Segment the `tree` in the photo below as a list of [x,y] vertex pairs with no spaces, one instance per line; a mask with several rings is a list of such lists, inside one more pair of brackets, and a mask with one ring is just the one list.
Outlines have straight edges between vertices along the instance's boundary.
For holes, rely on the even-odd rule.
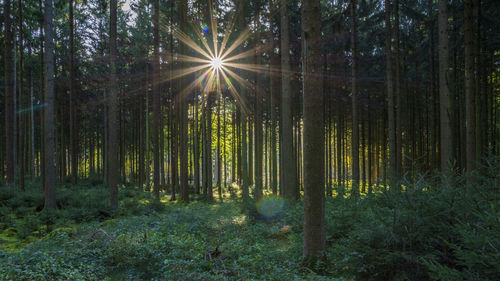
[[475,147],[475,108],[474,85],[474,59],[473,50],[474,46],[473,35],[473,13],[472,0],[464,0],[464,41],[465,63],[465,92],[466,124],[466,171],[470,173],[475,169],[476,156]]
[[356,0],[351,0],[350,5],[351,27],[351,44],[352,60],[351,64],[352,72],[352,140],[352,184],[353,196],[358,197],[359,195],[359,179],[360,175],[359,172],[359,135],[358,112],[358,100],[357,71],[357,42],[356,19],[356,11],[357,5]]
[[7,169],[6,173],[7,179],[7,186],[12,187],[14,186],[14,164],[15,166],[14,157],[14,105],[13,72],[13,44],[12,40],[13,40],[10,10],[11,4],[10,0],[5,0],[4,7],[4,28],[5,32],[4,47],[5,93],[5,149]]
[[70,74],[70,145],[71,159],[70,163],[71,167],[71,174],[72,184],[76,184],[78,177],[78,138],[76,122],[76,104],[75,81],[75,70],[74,59],[75,55],[74,42],[74,0],[70,0],[69,5],[69,24],[70,38],[69,36],[70,54],[69,68]]
[[153,0],[153,23],[154,27],[153,32],[153,83],[153,91],[153,159],[154,163],[153,172],[153,191],[155,199],[159,201],[160,183],[160,151],[159,147],[160,135],[160,124],[161,112],[159,91],[160,75],[159,41],[159,0]]
[[451,122],[451,101],[448,84],[449,79],[448,54],[448,17],[447,10],[448,0],[440,0],[439,3],[438,28],[439,34],[439,83],[440,111],[440,133],[441,171],[447,173],[450,171],[453,160],[452,145]]
[[116,65],[117,47],[116,43],[117,41],[117,0],[110,0],[110,40],[109,44],[110,52],[110,64],[109,85],[108,108],[108,153],[107,157],[108,165],[108,186],[110,194],[110,202],[113,207],[118,207],[118,181],[119,177],[118,154],[117,147],[118,149],[118,117],[117,119],[118,104],[116,71],[117,69]]
[[281,134],[280,138],[282,141],[280,148],[280,156],[282,165],[281,170],[286,171],[280,174],[284,177],[280,179],[280,187],[283,191],[282,193],[286,199],[291,200],[296,199],[295,190],[297,188],[296,177],[296,168],[295,161],[293,157],[293,134],[292,101],[292,94],[290,82],[291,77],[290,58],[289,25],[288,2],[287,0],[281,0],[280,5],[281,29],[281,77],[282,81],[281,98],[281,121],[280,125],[281,129]]
[[302,9],[303,53],[303,84],[304,146],[303,150],[304,156],[304,162],[303,166],[304,176],[304,226],[303,253],[304,257],[314,259],[323,254],[326,249],[325,234],[324,207],[324,139],[323,114],[322,70],[323,66],[322,62],[321,23],[320,0],[304,0]]
[[54,44],[53,13],[53,4],[52,0],[45,0],[44,14],[45,34],[45,59],[45,96],[44,123],[44,172],[45,176],[44,180],[45,186],[45,208],[52,209],[56,208],[55,181],[55,140],[54,117]]
[[[179,144],[180,170],[180,193],[182,201],[189,202],[188,170],[188,125],[187,118],[188,120],[187,111],[188,113],[187,99],[185,95],[181,94],[179,97],[179,120],[180,124],[179,129],[179,135],[180,139]],[[186,22],[187,14],[187,0],[180,0],[180,19],[181,29],[185,30],[187,26]],[[183,88],[184,86],[184,79],[181,79],[180,82]]]
[[390,0],[385,0],[385,22],[386,36],[385,40],[386,56],[387,89],[387,105],[388,119],[389,149],[389,178],[391,182],[391,187],[393,186],[397,171],[396,139],[395,119],[394,104],[394,96],[392,70],[392,40],[391,23],[390,19],[391,15]]

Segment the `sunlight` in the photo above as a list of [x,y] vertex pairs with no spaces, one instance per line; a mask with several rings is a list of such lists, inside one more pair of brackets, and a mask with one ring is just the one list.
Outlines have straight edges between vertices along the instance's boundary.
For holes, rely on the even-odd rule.
[[[263,73],[265,72],[269,73],[269,67],[253,64],[243,63],[241,60],[255,56],[257,47],[249,49],[244,49],[243,44],[250,36],[251,32],[248,27],[232,38],[235,19],[234,13],[229,25],[223,33],[223,37],[219,39],[217,29],[218,27],[216,14],[210,0],[210,16],[208,24],[191,22],[196,37],[191,38],[188,34],[174,27],[173,35],[181,42],[190,49],[197,55],[177,54],[178,60],[184,62],[198,64],[197,66],[186,67],[175,71],[169,77],[162,80],[171,80],[180,78],[196,71],[198,76],[194,81],[181,91],[182,95],[187,95],[197,85],[201,92],[205,95],[215,91],[219,96],[223,89],[227,89],[232,96],[237,100],[243,110],[247,112],[247,107],[244,100],[240,95],[231,80],[232,78],[241,87],[249,89],[250,93],[259,89],[256,86],[228,68],[229,67],[246,71]],[[236,52],[237,48],[241,48],[240,52]],[[210,40],[213,44],[208,44]]]
[[223,65],[223,63],[222,59],[218,57],[213,57],[215,58],[212,58],[211,62],[211,66],[216,70],[220,69]]

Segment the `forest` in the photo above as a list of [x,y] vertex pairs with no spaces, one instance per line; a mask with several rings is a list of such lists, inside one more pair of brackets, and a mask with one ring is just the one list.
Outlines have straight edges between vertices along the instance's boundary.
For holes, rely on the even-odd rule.
[[0,280],[466,280],[500,280],[500,17],[500,1],[491,0],[1,0],[0,49],[0,199]]

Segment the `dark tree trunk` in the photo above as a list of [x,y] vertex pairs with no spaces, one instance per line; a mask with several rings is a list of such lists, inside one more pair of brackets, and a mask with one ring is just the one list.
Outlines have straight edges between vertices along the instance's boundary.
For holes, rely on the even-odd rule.
[[55,153],[54,106],[54,53],[53,20],[53,4],[52,0],[45,0],[45,12],[44,16],[45,30],[45,94],[44,125],[44,152],[45,194],[45,208],[52,209],[56,208],[55,179]]
[[5,0],[4,5],[4,66],[5,74],[4,72],[5,86],[5,134],[5,156],[7,169],[6,170],[7,186],[12,188],[14,185],[14,172],[15,168],[14,155],[14,120],[15,116],[14,111],[14,94],[15,96],[13,85],[14,81],[13,72],[13,39],[11,19],[10,11],[11,7],[11,0]]
[[304,128],[304,203],[304,226],[303,253],[304,257],[316,259],[326,251],[325,234],[324,201],[324,135],[323,120],[322,61],[321,25],[320,0],[304,0],[302,8],[302,28],[304,36],[303,41],[303,82],[304,96],[303,100]]
[[109,85],[108,108],[108,140],[108,153],[107,157],[108,167],[108,184],[110,195],[110,201],[112,206],[116,208],[118,207],[118,182],[119,178],[118,153],[117,149],[118,147],[118,118],[117,114],[119,105],[118,104],[117,81],[116,75],[117,37],[117,0],[110,0],[110,41],[109,45],[110,49],[110,68]]

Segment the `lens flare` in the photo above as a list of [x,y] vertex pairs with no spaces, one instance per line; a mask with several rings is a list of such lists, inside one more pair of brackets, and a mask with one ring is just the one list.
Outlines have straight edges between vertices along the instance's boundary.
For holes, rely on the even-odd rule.
[[264,219],[270,219],[268,220],[279,218],[283,213],[284,202],[281,197],[274,195],[270,196],[267,196],[262,198],[256,203],[257,211]]

